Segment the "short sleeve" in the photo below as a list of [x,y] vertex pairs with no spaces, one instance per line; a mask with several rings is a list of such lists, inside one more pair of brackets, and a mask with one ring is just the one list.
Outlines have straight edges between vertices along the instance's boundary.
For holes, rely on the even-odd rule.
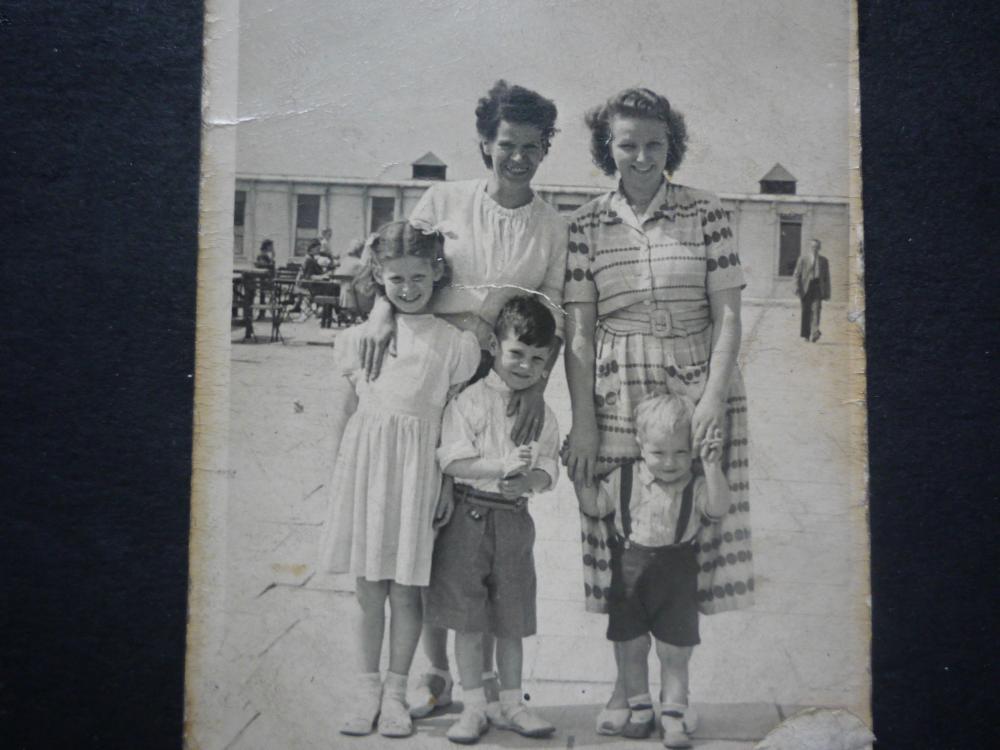
[[449,402],[445,410],[442,422],[440,445],[437,450],[437,458],[442,469],[457,460],[480,457],[480,451],[477,445],[477,436],[482,426],[479,411],[474,399],[475,389],[468,389]]
[[451,350],[450,375],[450,384],[466,383],[471,379],[478,369],[481,359],[481,349],[476,335],[470,331],[460,331],[445,323],[451,329],[453,336]]
[[560,339],[564,338],[564,320],[565,314],[562,308],[563,296],[564,277],[566,266],[566,223],[560,215],[554,214],[549,220],[549,225],[547,229],[548,241],[552,246],[544,278],[539,290],[553,315],[556,323],[556,334]]
[[554,414],[548,406],[546,406],[544,424],[541,435],[538,440],[537,456],[534,468],[540,469],[549,475],[551,482],[548,490],[553,489],[557,483],[559,472],[559,453],[560,443],[558,423]]
[[596,303],[598,299],[597,289],[593,277],[593,249],[575,214],[568,227],[563,294],[563,303]]
[[734,237],[727,214],[717,196],[710,195],[706,206],[702,206],[702,223],[706,260],[706,289],[709,294],[719,291],[735,288],[744,288],[746,284],[740,259],[735,246]]
[[413,208],[409,216],[409,222],[416,224],[422,224],[432,227],[436,226],[440,221],[437,198],[438,192],[436,185],[431,185],[422,195],[418,201],[417,205]]

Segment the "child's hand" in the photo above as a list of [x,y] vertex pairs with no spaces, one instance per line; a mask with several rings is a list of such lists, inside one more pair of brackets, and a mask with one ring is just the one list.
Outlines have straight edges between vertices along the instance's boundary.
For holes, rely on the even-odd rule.
[[502,474],[502,478],[507,478],[526,473],[530,468],[532,464],[532,450],[530,445],[516,446],[504,459]]
[[701,443],[699,452],[703,463],[710,464],[720,462],[722,455],[722,449],[723,441],[721,429],[717,428],[708,433],[705,438]]
[[443,482],[434,514],[432,527],[436,530],[448,524],[452,515],[454,508],[453,484],[451,481]]
[[527,474],[516,474],[518,475],[502,478],[499,483],[499,488],[502,495],[508,499],[515,499],[528,493],[532,488],[529,478]]

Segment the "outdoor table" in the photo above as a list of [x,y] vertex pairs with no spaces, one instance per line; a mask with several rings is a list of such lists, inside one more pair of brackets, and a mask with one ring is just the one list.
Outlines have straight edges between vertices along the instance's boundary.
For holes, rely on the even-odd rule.
[[329,300],[338,300],[340,287],[336,276],[320,279],[319,278],[302,280],[299,284],[308,290],[315,302],[322,305],[322,310],[320,322],[322,328],[329,328],[332,324],[334,307],[337,303]]
[[245,333],[243,341],[256,341],[253,326],[253,304],[259,279],[269,278],[274,275],[272,270],[263,268],[239,268],[234,270],[234,275],[238,273],[243,283],[244,291],[243,302]]

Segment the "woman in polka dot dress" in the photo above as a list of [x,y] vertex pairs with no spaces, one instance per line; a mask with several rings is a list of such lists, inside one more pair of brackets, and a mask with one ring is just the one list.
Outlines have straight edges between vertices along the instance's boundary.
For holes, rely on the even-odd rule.
[[[703,441],[720,429],[724,437],[723,467],[734,500],[722,522],[702,527],[698,540],[698,599],[700,612],[707,614],[750,606],[754,594],[750,541],[748,446],[746,398],[737,362],[741,336],[740,307],[744,277],[725,210],[715,195],[672,183],[664,177],[677,169],[685,153],[687,136],[683,118],[662,96],[642,88],[624,90],[587,114],[593,160],[607,175],[619,174],[619,187],[579,208],[571,219],[563,300],[567,310],[566,368],[571,397],[573,423],[562,457],[575,484],[588,484],[639,456],[632,414],[637,404],[650,393],[664,391],[686,395],[697,403],[692,425],[695,454]],[[587,610],[604,613],[610,578],[607,524],[581,514]],[[613,696],[602,716],[607,719],[603,732],[621,731],[629,714],[620,673]]]

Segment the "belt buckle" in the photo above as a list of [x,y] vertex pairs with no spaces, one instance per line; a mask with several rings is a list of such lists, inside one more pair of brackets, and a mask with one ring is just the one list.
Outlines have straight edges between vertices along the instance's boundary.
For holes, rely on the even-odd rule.
[[650,322],[653,336],[664,338],[672,332],[672,321],[669,311],[665,309],[656,309],[650,315]]

